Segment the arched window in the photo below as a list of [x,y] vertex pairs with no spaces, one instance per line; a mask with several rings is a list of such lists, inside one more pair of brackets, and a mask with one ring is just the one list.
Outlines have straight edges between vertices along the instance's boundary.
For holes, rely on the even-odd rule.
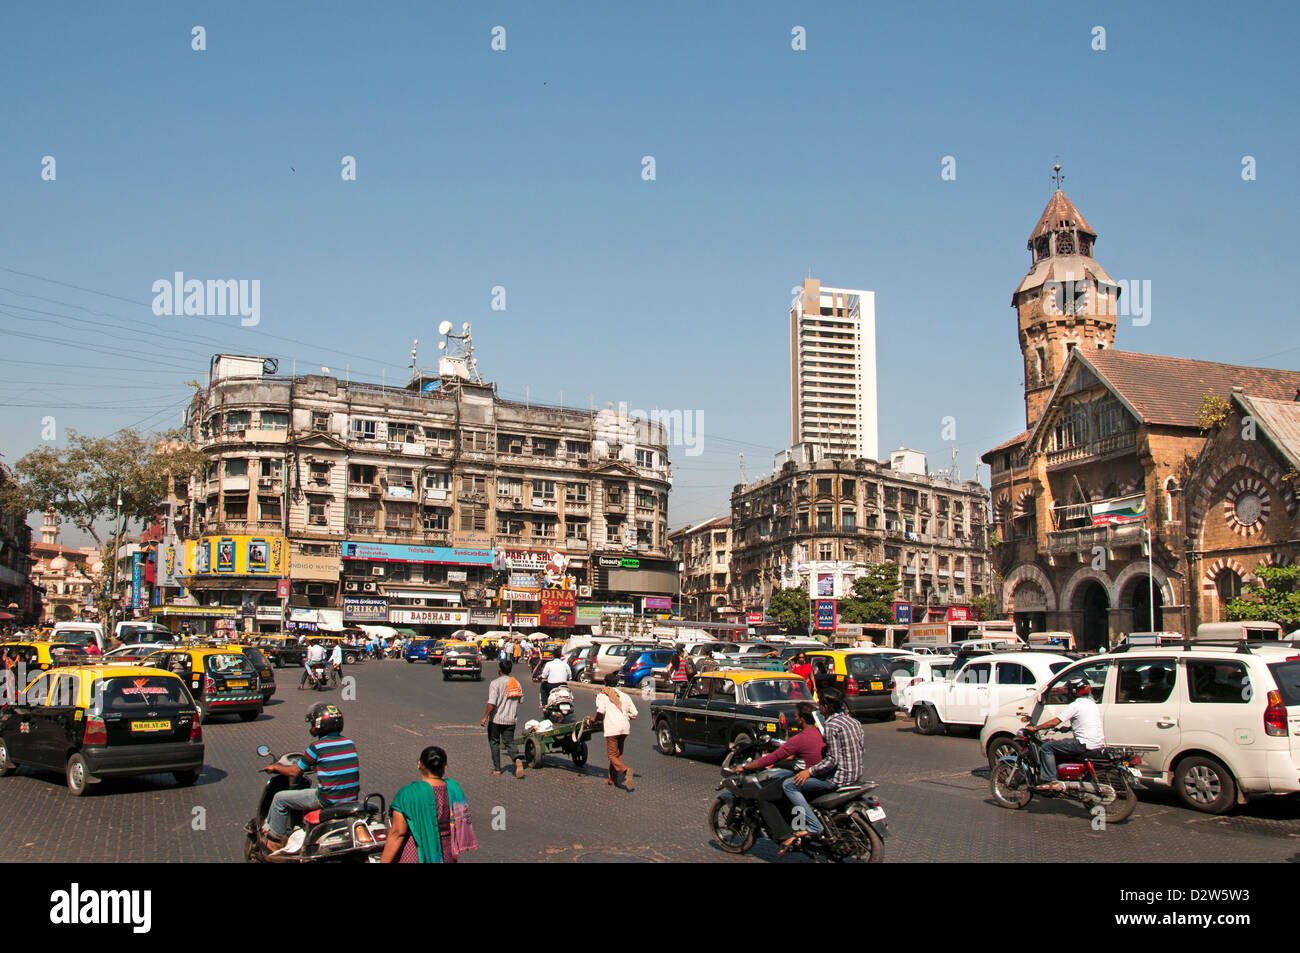
[[1217,592],[1221,605],[1225,605],[1242,594],[1242,580],[1240,574],[1229,568],[1223,568],[1215,575],[1215,583]]
[[1168,477],[1164,484],[1166,508],[1165,516],[1167,521],[1175,521],[1175,513],[1173,495],[1178,489],[1177,481],[1172,477]]

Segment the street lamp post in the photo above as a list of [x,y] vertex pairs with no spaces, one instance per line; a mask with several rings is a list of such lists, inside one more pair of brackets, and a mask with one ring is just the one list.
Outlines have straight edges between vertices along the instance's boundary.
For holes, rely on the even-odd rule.
[[121,531],[119,527],[121,518],[122,496],[122,489],[120,485],[116,501],[116,512],[114,522],[114,533],[112,539],[110,586],[108,597],[107,623],[110,634],[114,625],[116,616],[116,591],[118,552],[120,548],[120,541]]
[[1156,631],[1154,615],[1154,585],[1153,562],[1153,539],[1149,524],[1144,524],[1144,530],[1147,536],[1148,562],[1149,602],[1149,631]]

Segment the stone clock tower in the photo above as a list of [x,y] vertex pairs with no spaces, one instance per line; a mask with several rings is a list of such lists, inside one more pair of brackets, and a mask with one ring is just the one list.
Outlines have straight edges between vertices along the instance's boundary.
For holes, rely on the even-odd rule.
[[1059,186],[1063,178],[1057,164],[1053,178],[1056,188],[1028,240],[1032,266],[1013,294],[1012,305],[1017,311],[1019,345],[1024,359],[1026,427],[1031,428],[1038,419],[1070,351],[1075,348],[1102,349],[1113,347],[1120,289],[1092,256],[1097,234]]

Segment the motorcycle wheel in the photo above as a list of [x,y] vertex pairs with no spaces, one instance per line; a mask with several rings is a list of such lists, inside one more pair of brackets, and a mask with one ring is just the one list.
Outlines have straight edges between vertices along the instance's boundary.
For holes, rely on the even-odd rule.
[[1105,805],[1105,818],[1107,823],[1119,823],[1128,819],[1133,813],[1136,807],[1137,801],[1136,795],[1121,768],[1111,772],[1107,772],[1101,777],[1102,783],[1110,784],[1116,791],[1116,799],[1111,804]]
[[709,812],[709,826],[716,842],[723,851],[735,854],[744,854],[753,846],[758,834],[757,824],[745,815],[744,809],[736,798],[719,796],[713,803]]
[[835,863],[853,862],[876,863],[883,861],[883,843],[865,820],[860,821],[849,814],[838,814],[828,819],[828,836],[822,835],[823,848],[829,860]]
[[1019,764],[1012,762],[999,762],[991,772],[990,779],[991,793],[998,806],[1009,809],[1019,809],[1025,807],[1032,798],[1032,791],[1025,775]]

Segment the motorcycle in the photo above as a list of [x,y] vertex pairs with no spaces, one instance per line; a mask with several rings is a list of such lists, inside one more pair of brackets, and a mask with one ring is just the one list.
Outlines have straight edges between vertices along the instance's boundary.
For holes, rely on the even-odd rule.
[[323,691],[330,689],[330,666],[324,662],[318,662],[307,665],[307,689]]
[[556,724],[568,721],[574,709],[574,697],[570,689],[563,684],[551,691],[548,697],[546,706],[543,710],[546,717]]
[[[386,804],[382,794],[371,793],[358,802],[313,810],[294,820],[284,851],[275,854],[268,851],[260,836],[275,794],[283,790],[308,788],[310,784],[306,773],[295,777],[274,773],[269,775],[259,800],[256,816],[243,828],[246,835],[244,858],[249,863],[294,863],[329,862],[379,863],[387,837]],[[258,756],[271,758],[281,764],[296,763],[302,754],[291,753],[275,758],[266,745],[256,748]],[[377,807],[371,799],[378,799]]]
[[1041,779],[1041,742],[1036,733],[1022,728],[1010,742],[1015,754],[1002,755],[992,766],[990,782],[993,797],[998,806],[1013,810],[1025,807],[1035,795],[1072,800],[1081,803],[1093,814],[1100,805],[1108,822],[1123,822],[1134,812],[1137,803],[1135,788],[1141,787],[1140,754],[1128,748],[1108,747],[1071,755],[1058,755],[1057,779],[1065,789],[1059,792],[1035,790]]
[[[878,799],[870,793],[878,787],[875,783],[868,782],[848,786],[812,798],[808,803],[823,827],[823,833],[801,837],[794,849],[814,859],[823,858],[836,863],[851,861],[878,863],[883,862],[883,837],[888,835],[885,812]],[[773,840],[759,808],[759,801],[783,801],[782,783],[789,773],[772,766],[757,772],[743,773],[724,763],[718,788],[721,792],[709,809],[709,826],[719,847],[728,853],[743,854],[750,850],[760,834]],[[743,763],[753,759],[743,752],[730,763]]]

